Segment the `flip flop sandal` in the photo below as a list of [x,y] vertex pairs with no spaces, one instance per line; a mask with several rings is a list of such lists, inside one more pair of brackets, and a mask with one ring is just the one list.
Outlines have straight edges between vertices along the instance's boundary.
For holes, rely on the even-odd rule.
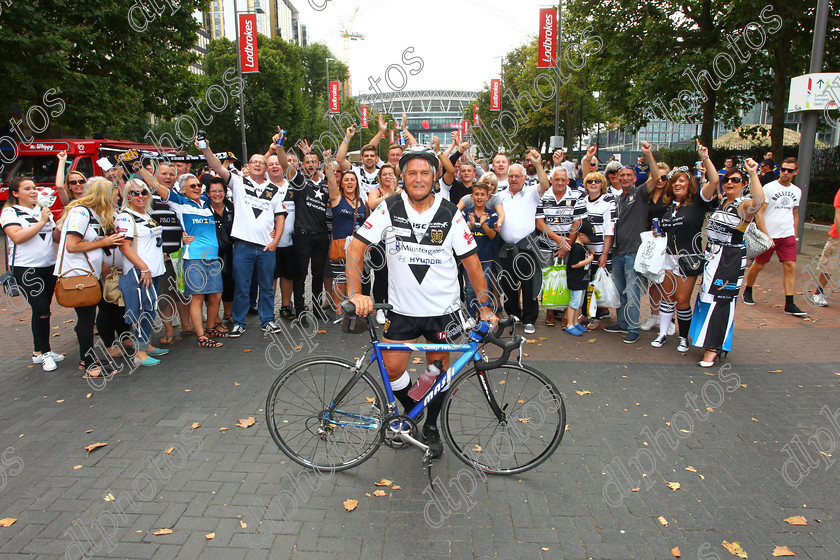
[[162,345],[168,345],[173,343],[175,339],[174,333],[173,335],[166,335],[160,338],[159,343]]
[[200,347],[209,348],[218,348],[222,346],[222,343],[216,341],[209,338],[206,334],[205,336],[197,338],[197,342]]
[[210,338],[229,338],[229,333],[227,330],[223,331],[217,330],[215,327],[214,329],[210,329],[206,331],[206,336]]

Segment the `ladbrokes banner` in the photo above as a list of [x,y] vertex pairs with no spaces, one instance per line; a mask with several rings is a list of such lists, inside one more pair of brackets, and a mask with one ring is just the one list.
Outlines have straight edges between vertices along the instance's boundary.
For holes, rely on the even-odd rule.
[[555,63],[557,46],[557,30],[556,19],[557,13],[555,8],[544,8],[539,10],[539,28],[538,51],[538,68],[551,68],[555,67]]
[[257,41],[256,14],[239,14],[239,42],[241,66],[242,73],[255,73],[259,72],[258,62]]

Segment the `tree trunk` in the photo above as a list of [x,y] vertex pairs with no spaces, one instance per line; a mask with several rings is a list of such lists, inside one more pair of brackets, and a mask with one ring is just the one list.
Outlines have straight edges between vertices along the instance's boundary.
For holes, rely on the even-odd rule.
[[786,92],[788,84],[788,62],[791,43],[788,33],[784,32],[780,34],[778,47],[774,50],[774,89],[772,109],[771,146],[776,162],[781,162],[784,158],[783,146],[784,136],[784,114],[786,102]]
[[715,124],[715,119],[716,97],[717,92],[707,83],[705,93],[707,98],[703,103],[702,125],[699,142],[711,150],[713,139],[713,132]]

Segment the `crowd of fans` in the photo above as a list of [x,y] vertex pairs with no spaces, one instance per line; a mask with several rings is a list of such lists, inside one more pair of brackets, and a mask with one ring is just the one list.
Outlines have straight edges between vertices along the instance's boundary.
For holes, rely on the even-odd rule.
[[[379,132],[360,150],[360,165],[348,162],[348,146],[357,132],[350,126],[334,158],[329,149],[318,155],[305,140],[287,152],[282,134],[275,135],[264,154],[255,154],[238,170],[233,157],[220,161],[204,140],[195,142],[207,166],[192,174],[193,161],[127,161],[96,177],[64,172],[66,155],[60,154],[56,184],[65,210],[58,220],[38,204],[38,189],[29,177],[13,177],[1,223],[9,242],[9,265],[32,310],[33,362],[52,372],[64,358],[50,348],[50,306],[57,277],[93,276],[103,281],[104,296],[97,304],[75,307],[80,366],[88,377],[107,377],[114,371],[111,359],[129,352],[135,366],[157,366],[174,342],[193,335],[199,347],[213,350],[246,333],[249,313],[258,316],[262,333],[278,333],[283,321],[299,321],[302,326],[341,319],[340,302],[348,297],[344,263],[349,242],[371,213],[404,187],[399,164],[404,145],[389,145],[386,163],[377,156],[387,125],[381,118]],[[744,302],[751,304],[754,279],[775,249],[785,266],[786,313],[804,315],[793,302],[792,281],[796,253],[787,211],[768,206],[767,193],[789,190],[797,168],[795,157],[784,160],[777,180],[770,160],[760,164],[748,159],[740,168],[730,159],[717,171],[705,147],[698,144],[698,168],[671,168],[657,160],[646,141],[635,167],[611,161],[601,170],[592,145],[578,166],[558,150],[545,160],[535,148],[514,163],[502,152],[484,164],[473,159],[468,142],[453,142],[442,151],[436,138],[433,147],[441,163],[434,194],[456,204],[476,241],[482,269],[499,308],[521,319],[526,334],[534,333],[542,307],[546,327],[558,324],[571,337],[599,328],[612,310],[588,299],[599,296],[588,289],[599,269],[606,270],[620,297],[614,320],[603,330],[622,334],[624,343],[637,343],[640,330],[657,330],[651,346],[664,347],[669,336],[678,335],[677,351],[687,352],[691,344],[705,350],[700,366],[708,367],[731,348],[733,318],[747,264],[744,235],[751,220],[774,240],[774,248],[757,258],[748,276]],[[385,239],[368,250],[362,290],[378,303],[388,302],[388,276]],[[654,282],[635,271],[644,232],[666,238],[664,263]],[[543,269],[564,264],[570,302],[561,306],[543,306]],[[464,315],[479,316],[478,297],[462,273]],[[642,294],[649,294],[650,319],[641,320]],[[417,143],[402,120],[401,135],[408,147]],[[376,320],[383,325],[387,316],[379,310]],[[164,332],[153,340],[156,323]]]

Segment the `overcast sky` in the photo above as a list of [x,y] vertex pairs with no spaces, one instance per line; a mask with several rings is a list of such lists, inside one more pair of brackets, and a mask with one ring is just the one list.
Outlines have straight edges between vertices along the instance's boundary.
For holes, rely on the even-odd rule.
[[[371,93],[368,77],[383,78],[378,84],[382,91],[391,91],[384,78],[385,71],[391,64],[399,64],[407,71],[419,69],[418,61],[401,62],[402,53],[411,46],[415,50],[406,56],[423,58],[423,70],[417,75],[408,74],[405,90],[431,89],[479,90],[492,78],[498,77],[500,62],[499,57],[528,40],[537,33],[539,7],[548,7],[547,3],[530,0],[360,0],[330,0],[323,11],[316,11],[312,6],[321,6],[325,0],[292,0],[300,13],[301,23],[307,25],[309,41],[325,43],[341,59],[343,55],[343,40],[340,36],[342,19],[356,32],[366,36],[365,40],[349,42],[348,61],[352,75],[352,94]],[[401,78],[398,70],[392,68],[390,77],[397,87]],[[349,23],[357,6],[359,10],[354,24]]]

